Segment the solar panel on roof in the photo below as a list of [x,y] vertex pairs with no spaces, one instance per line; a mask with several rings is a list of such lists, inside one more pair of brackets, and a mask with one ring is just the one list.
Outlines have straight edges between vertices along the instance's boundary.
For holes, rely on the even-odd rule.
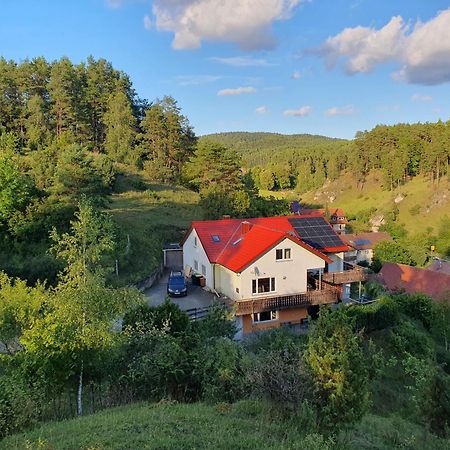
[[292,218],[288,219],[290,223],[302,240],[306,243],[314,248],[319,249],[334,247],[338,247],[344,245],[340,238],[336,234],[331,227],[326,221],[324,217],[307,217],[303,218],[300,217],[296,218]]
[[363,240],[358,240],[353,243],[358,246],[367,245],[371,243],[371,241],[370,240],[366,240],[362,239]]

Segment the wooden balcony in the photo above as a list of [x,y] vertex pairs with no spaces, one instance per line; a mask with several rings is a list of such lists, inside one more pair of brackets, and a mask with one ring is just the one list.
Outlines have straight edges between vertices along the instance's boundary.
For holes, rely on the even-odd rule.
[[235,314],[238,316],[272,310],[278,310],[313,305],[327,304],[336,303],[339,299],[340,292],[339,289],[325,289],[321,290],[312,290],[305,293],[291,295],[271,297],[262,297],[245,300],[236,301],[234,304],[235,310]]
[[362,281],[366,281],[368,273],[366,269],[362,267],[345,262],[344,263],[344,271],[340,272],[330,272],[322,274],[322,281],[336,285],[346,284],[349,283]]

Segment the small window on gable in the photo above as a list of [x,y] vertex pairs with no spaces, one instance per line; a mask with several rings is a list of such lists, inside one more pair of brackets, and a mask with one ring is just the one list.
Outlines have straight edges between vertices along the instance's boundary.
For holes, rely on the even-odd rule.
[[286,260],[290,260],[291,258],[291,249],[289,248],[285,248],[287,249],[276,249],[276,259],[277,261]]
[[214,242],[220,242],[220,236],[218,235],[213,235],[211,236],[213,241]]
[[194,246],[197,247],[197,238],[195,235],[194,240]]

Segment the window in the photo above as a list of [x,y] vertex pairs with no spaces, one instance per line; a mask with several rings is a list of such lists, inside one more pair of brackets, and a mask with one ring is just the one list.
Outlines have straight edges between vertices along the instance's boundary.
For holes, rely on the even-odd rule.
[[198,271],[198,261],[196,260],[194,260],[194,270]]
[[267,311],[253,314],[253,322],[264,322],[276,320],[278,319],[278,311],[274,310],[270,310],[272,311]]
[[197,247],[197,238],[195,235],[194,240],[194,246]]
[[253,280],[252,281],[252,293],[255,294],[274,292],[275,290],[275,278],[273,277],[271,278],[261,278]]
[[220,236],[218,235],[212,235],[211,237],[213,242],[217,242],[216,243],[220,242]]
[[205,265],[202,264],[201,269],[202,269],[201,271],[204,276],[206,276],[206,269]]
[[285,248],[287,249],[276,249],[276,260],[279,261],[283,260],[287,260],[291,259],[291,249],[289,248]]

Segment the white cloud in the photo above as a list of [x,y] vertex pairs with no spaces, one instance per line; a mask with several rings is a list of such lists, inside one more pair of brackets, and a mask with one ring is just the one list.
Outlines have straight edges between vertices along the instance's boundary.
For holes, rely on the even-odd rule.
[[249,87],[229,88],[218,91],[217,95],[220,96],[226,96],[237,95],[255,93],[256,89],[254,87],[249,86]]
[[295,71],[291,76],[291,78],[295,80],[299,80],[301,77],[301,72],[299,71]]
[[330,108],[325,111],[325,115],[328,117],[338,116],[347,115],[352,115],[356,113],[357,109],[352,105],[345,105],[347,106],[339,107],[334,107]]
[[150,30],[152,26],[152,22],[149,16],[147,15],[145,15],[143,20],[144,26],[144,27],[146,30]]
[[222,76],[210,75],[184,75],[176,77],[176,81],[179,86],[187,86],[200,85],[209,83],[217,81],[223,78]]
[[308,51],[318,54],[324,58],[327,65],[331,69],[343,59],[345,71],[350,74],[372,72],[377,65],[394,62],[400,65],[400,69],[392,74],[395,79],[411,83],[434,85],[450,81],[450,41],[449,37],[450,23],[450,8],[438,13],[435,17],[424,23],[419,21],[412,27],[406,24],[402,17],[398,16],[392,18],[383,28],[377,29],[359,26],[345,29],[334,37],[329,37],[321,47]]
[[285,110],[283,113],[284,116],[289,117],[300,117],[307,116],[312,111],[312,107],[310,106],[303,106],[298,109],[293,109]]
[[304,0],[154,0],[152,10],[156,20],[156,26],[158,30],[175,33],[172,45],[174,49],[193,49],[201,47],[202,41],[229,42],[235,43],[244,50],[266,49],[275,47],[275,42],[272,32],[272,26],[274,22],[290,19],[295,9]]
[[412,101],[421,102],[430,102],[434,99],[431,96],[427,95],[418,94],[414,94],[411,98]]
[[209,60],[216,62],[232,66],[241,67],[263,67],[272,66],[275,64],[270,63],[264,59],[260,59],[249,57],[213,57]]
[[259,114],[264,114],[268,113],[268,108],[265,106],[260,106],[262,107],[257,107],[255,110],[256,113]]

